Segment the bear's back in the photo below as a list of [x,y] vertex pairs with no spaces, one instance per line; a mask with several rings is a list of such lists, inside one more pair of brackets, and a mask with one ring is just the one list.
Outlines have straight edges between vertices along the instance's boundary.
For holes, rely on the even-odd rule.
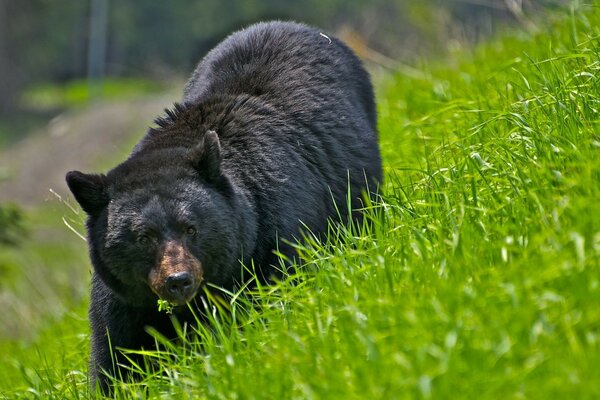
[[[260,97],[272,105],[286,111],[296,117],[305,117],[313,121],[329,109],[353,109],[354,115],[366,113],[370,127],[375,130],[376,115],[372,88],[369,77],[356,56],[340,41],[303,24],[279,21],[256,24],[230,35],[201,61],[185,88],[184,103],[195,103],[213,95],[229,94],[233,95],[246,94]],[[357,106],[363,109],[354,109]]]

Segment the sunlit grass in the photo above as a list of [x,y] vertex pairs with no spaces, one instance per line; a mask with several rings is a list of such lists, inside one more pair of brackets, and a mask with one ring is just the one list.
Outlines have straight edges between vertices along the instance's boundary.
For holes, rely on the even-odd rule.
[[[600,27],[600,9],[589,8],[547,20],[549,26],[536,34],[515,34],[424,68],[423,78],[393,76],[379,92],[380,129],[386,176],[381,200],[367,206],[368,225],[334,230],[331,239],[324,242],[309,238],[296,246],[303,260],[294,275],[282,282],[236,296],[214,297],[204,310],[208,323],[185,328],[176,344],[156,335],[161,351],[146,353],[146,364],[132,367],[143,376],[139,383],[116,382],[117,398],[315,398],[322,399],[387,398],[600,398],[600,240]],[[21,363],[28,366],[17,384],[0,392],[26,394],[31,397],[88,396],[84,362],[78,361],[69,375],[60,367],[35,380],[37,356],[29,351]],[[63,360],[74,356],[66,347]],[[48,359],[62,356],[43,352]]]

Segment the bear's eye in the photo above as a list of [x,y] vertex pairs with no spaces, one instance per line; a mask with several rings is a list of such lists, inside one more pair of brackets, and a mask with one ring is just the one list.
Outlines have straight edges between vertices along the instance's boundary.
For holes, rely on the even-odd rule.
[[186,229],[186,233],[191,236],[194,236],[197,232],[196,228],[192,226],[190,226]]
[[143,245],[147,245],[150,241],[150,239],[148,235],[140,235],[137,239],[138,243],[139,243]]

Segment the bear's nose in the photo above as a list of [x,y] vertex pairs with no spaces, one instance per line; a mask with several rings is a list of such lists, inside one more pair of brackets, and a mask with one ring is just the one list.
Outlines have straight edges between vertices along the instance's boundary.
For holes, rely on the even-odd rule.
[[179,272],[169,276],[166,280],[165,286],[168,293],[176,299],[181,300],[189,300],[188,298],[192,293],[194,289],[194,281],[193,277],[190,273],[186,272]]

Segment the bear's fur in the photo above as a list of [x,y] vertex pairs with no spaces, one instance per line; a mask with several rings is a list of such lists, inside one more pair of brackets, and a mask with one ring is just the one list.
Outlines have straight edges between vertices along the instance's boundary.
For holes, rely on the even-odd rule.
[[[232,290],[243,280],[242,265],[254,265],[260,278],[267,282],[280,265],[275,249],[293,259],[293,249],[279,240],[296,240],[304,229],[319,235],[326,232],[329,220],[347,220],[349,197],[354,218],[360,218],[361,193],[375,190],[382,177],[376,129],[376,114],[370,78],[355,55],[341,42],[299,23],[274,22],[256,24],[229,36],[201,61],[185,88],[183,101],[158,120],[136,147],[128,159],[104,175],[68,172],[67,185],[88,216],[87,226],[90,255],[94,270],[89,314],[92,334],[90,371],[92,379],[106,391],[108,384],[104,371],[113,376],[122,372],[115,365],[126,362],[113,348],[153,348],[154,340],[144,331],[149,325],[170,338],[175,334],[169,315],[156,309],[159,297],[178,305],[195,302],[199,287],[206,282]],[[174,313],[181,324],[193,321],[187,307],[177,307]]]

